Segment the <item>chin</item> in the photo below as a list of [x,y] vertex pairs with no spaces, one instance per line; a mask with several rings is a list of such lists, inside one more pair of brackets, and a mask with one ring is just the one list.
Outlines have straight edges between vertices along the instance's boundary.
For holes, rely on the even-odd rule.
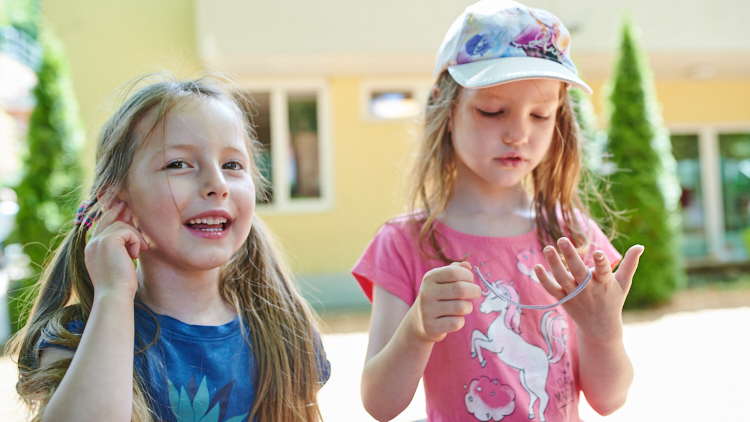
[[213,270],[222,266],[228,262],[231,259],[232,255],[218,254],[198,258],[185,264],[190,268],[199,271],[206,271]]

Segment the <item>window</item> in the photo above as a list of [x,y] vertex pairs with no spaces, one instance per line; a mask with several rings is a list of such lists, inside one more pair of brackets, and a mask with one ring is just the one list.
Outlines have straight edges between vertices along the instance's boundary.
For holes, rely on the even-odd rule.
[[373,117],[381,119],[400,119],[416,117],[419,112],[419,106],[413,96],[412,92],[408,91],[375,91],[370,94],[369,111]]
[[683,251],[689,264],[716,261],[744,261],[748,259],[750,248],[750,125],[728,123],[723,125],[687,126],[671,127],[673,151],[683,193],[682,199]]
[[421,112],[432,84],[432,80],[414,80],[410,81],[370,81],[362,84],[362,118],[367,121],[389,121],[411,119],[417,117]]
[[332,207],[332,193],[330,163],[330,143],[328,139],[326,112],[327,99],[325,86],[321,84],[278,84],[270,87],[248,87],[243,94],[249,94],[253,101],[242,105],[255,127],[257,137],[264,149],[256,161],[263,175],[271,183],[267,198],[258,198],[259,210],[286,212],[324,211]]
[[750,133],[733,133],[731,134],[720,134],[718,138],[720,156],[725,232],[725,249],[732,260],[741,260],[747,258],[750,245]]
[[677,170],[682,190],[682,194],[680,199],[683,234],[683,254],[688,257],[697,256],[705,256],[708,252],[705,229],[700,161],[699,150],[699,140],[697,135],[673,135],[671,138],[673,153],[677,163]]

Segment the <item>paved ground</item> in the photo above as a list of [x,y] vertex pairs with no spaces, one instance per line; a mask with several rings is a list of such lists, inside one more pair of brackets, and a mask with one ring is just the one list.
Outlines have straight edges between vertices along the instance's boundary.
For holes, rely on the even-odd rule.
[[[670,306],[657,310],[625,315],[625,343],[637,371],[627,404],[615,414],[605,418],[596,414],[583,402],[580,411],[586,422],[607,421],[749,421],[750,417],[740,403],[746,403],[750,387],[750,359],[747,354],[750,344],[750,290],[723,292],[709,290],[680,294]],[[331,379],[321,391],[319,399],[326,422],[373,421],[361,406],[359,394],[361,368],[365,354],[367,339],[366,329],[367,317],[362,315],[330,316],[326,319],[332,332],[324,336],[325,345],[333,370]],[[15,367],[7,356],[0,359],[0,412],[8,422],[24,422],[13,388],[16,376]],[[394,421],[413,421],[424,417],[424,396],[420,388],[410,406]],[[717,309],[697,309],[703,307]]]

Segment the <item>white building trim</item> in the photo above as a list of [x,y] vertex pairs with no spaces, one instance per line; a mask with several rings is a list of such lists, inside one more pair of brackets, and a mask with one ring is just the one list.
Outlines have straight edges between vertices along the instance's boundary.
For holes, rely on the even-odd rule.
[[708,251],[708,259],[716,261],[726,261],[730,258],[725,248],[725,232],[724,207],[719,145],[719,135],[725,133],[750,133],[750,122],[720,122],[712,123],[676,123],[668,125],[671,134],[697,135],[699,144],[699,159],[701,174],[702,203],[704,214],[704,228]]
[[[262,214],[329,213],[334,207],[333,157],[331,122],[330,90],[327,82],[321,78],[254,78],[250,80],[240,80],[238,85],[251,92],[268,92],[270,96],[269,109],[270,113],[273,192],[273,202],[269,204],[257,204],[257,211]],[[289,183],[287,171],[289,130],[288,121],[288,95],[301,92],[314,93],[317,99],[317,123],[320,194],[320,198],[291,198],[288,187]]]

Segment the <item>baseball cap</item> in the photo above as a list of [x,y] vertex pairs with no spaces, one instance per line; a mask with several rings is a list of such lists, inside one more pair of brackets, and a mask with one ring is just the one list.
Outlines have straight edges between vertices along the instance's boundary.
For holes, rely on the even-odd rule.
[[434,74],[436,78],[446,69],[460,86],[471,88],[481,88],[524,79],[553,79],[574,85],[591,94],[592,90],[578,75],[577,69],[570,58],[570,33],[555,15],[541,9],[531,8],[511,0],[483,0],[468,7],[451,25],[438,51]]

